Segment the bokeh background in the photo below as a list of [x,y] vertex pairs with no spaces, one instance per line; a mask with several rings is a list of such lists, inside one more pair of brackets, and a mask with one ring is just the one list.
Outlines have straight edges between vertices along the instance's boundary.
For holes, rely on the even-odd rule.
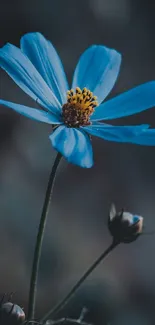
[[[37,304],[37,317],[41,316],[67,292],[84,271],[111,241],[106,225],[108,213],[111,202],[115,202],[118,209],[124,207],[128,210],[144,216],[146,233],[155,229],[155,148],[107,142],[94,137],[93,142],[95,165],[91,170],[82,169],[68,164],[63,160],[58,172],[47,225],[40,270]],[[75,65],[81,53],[92,44],[102,44],[116,49],[123,54],[122,68],[117,82],[109,98],[146,81],[155,79],[155,1],[131,0],[64,0],[24,1],[0,0],[0,45],[10,42],[18,46],[20,38],[26,32],[38,31],[44,34],[56,47],[63,61],[70,82]],[[27,308],[30,274],[35,240],[49,174],[56,154],[52,148],[48,136],[52,130],[50,126],[35,122],[19,115],[7,108],[1,107],[0,112],[0,293],[15,291],[14,301]],[[118,325],[155,324],[155,235],[145,235],[133,244],[121,246],[102,264],[96,270],[81,289],[78,294],[61,315],[78,316],[83,305],[89,309],[88,320],[96,324],[106,325],[115,308],[118,312],[117,318]],[[0,98],[28,105],[34,105],[33,101],[24,94],[4,72],[0,70]],[[111,122],[116,125],[149,123],[155,128],[155,108],[141,114]]]

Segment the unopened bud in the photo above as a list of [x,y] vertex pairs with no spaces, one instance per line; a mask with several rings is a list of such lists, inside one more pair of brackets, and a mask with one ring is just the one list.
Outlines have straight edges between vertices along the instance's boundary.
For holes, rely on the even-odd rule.
[[18,325],[23,324],[23,323],[25,319],[25,314],[23,310],[20,306],[17,305],[12,303],[13,302],[5,302],[7,303],[3,303],[0,308],[0,324],[9,325]]
[[129,243],[136,240],[142,232],[143,228],[143,217],[126,212],[123,209],[122,211],[117,213],[116,209],[114,204],[112,204],[109,215],[108,223],[108,227],[110,232],[114,239],[114,240],[125,243]]

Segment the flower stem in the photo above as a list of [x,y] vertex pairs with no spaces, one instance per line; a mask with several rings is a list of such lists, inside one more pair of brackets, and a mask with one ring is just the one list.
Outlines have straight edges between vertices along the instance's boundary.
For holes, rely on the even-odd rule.
[[38,231],[35,248],[33,260],[32,270],[31,277],[29,294],[28,315],[28,320],[33,320],[35,315],[35,307],[36,301],[37,285],[38,275],[41,252],[44,234],[46,223],[48,213],[52,194],[53,187],[57,169],[62,156],[60,155],[62,154],[58,153],[54,162],[51,173],[49,179],[47,188],[44,202]]
[[88,269],[83,275],[80,279],[73,287],[69,293],[53,308],[41,319],[41,322],[44,322],[48,320],[50,316],[51,320],[52,318],[52,317],[56,315],[59,311],[63,309],[65,306],[70,300],[74,295],[79,288],[86,279],[100,263],[120,242],[113,240],[112,244],[103,252],[100,256]]

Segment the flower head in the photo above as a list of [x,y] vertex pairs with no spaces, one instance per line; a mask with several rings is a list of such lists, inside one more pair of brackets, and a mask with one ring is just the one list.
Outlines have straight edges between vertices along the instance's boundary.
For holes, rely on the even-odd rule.
[[21,39],[20,49],[10,44],[6,44],[0,51],[0,65],[10,76],[22,90],[35,100],[40,107],[40,109],[33,108],[11,102],[0,100],[0,104],[9,107],[22,114],[32,119],[42,122],[48,123],[55,126],[52,133],[49,137],[54,148],[64,156],[70,162],[80,166],[90,168],[93,164],[93,156],[91,140],[91,135],[99,137],[105,140],[120,142],[127,142],[145,145],[155,145],[155,129],[149,129],[149,125],[123,126],[114,126],[98,121],[128,116],[140,112],[149,108],[155,106],[155,81],[149,82],[139,86],[103,103],[102,102],[107,96],[112,89],[115,83],[119,72],[121,61],[121,55],[116,51],[100,45],[94,45],[88,48],[81,56],[77,64],[73,77],[72,88],[70,89],[59,57],[53,45],[39,33],[31,33],[23,36]]
[[143,228],[143,217],[126,212],[123,210],[117,213],[114,205],[113,203],[110,210],[108,224],[109,230],[114,239],[114,240],[125,243],[129,243],[136,240],[142,232]]
[[91,125],[90,118],[90,117],[93,113],[95,111],[94,108],[98,105],[97,98],[97,97],[92,95],[94,94],[89,90],[86,87],[81,90],[79,87],[76,87],[76,90],[72,89],[67,92],[67,103],[65,103],[62,107],[62,116],[64,124],[68,127],[73,127],[78,128],[76,127]]

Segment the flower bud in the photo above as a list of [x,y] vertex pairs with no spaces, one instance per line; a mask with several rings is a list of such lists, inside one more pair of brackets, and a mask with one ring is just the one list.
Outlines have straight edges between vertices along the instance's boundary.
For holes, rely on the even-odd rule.
[[7,303],[3,303],[0,308],[0,324],[9,325],[18,325],[23,324],[23,323],[25,319],[25,314],[22,308],[19,306],[10,302],[5,302]]
[[110,232],[114,239],[114,240],[125,243],[129,243],[136,240],[142,232],[143,228],[143,217],[126,212],[123,209],[122,211],[117,213],[116,209],[114,204],[112,204],[109,215],[108,223],[108,227]]

